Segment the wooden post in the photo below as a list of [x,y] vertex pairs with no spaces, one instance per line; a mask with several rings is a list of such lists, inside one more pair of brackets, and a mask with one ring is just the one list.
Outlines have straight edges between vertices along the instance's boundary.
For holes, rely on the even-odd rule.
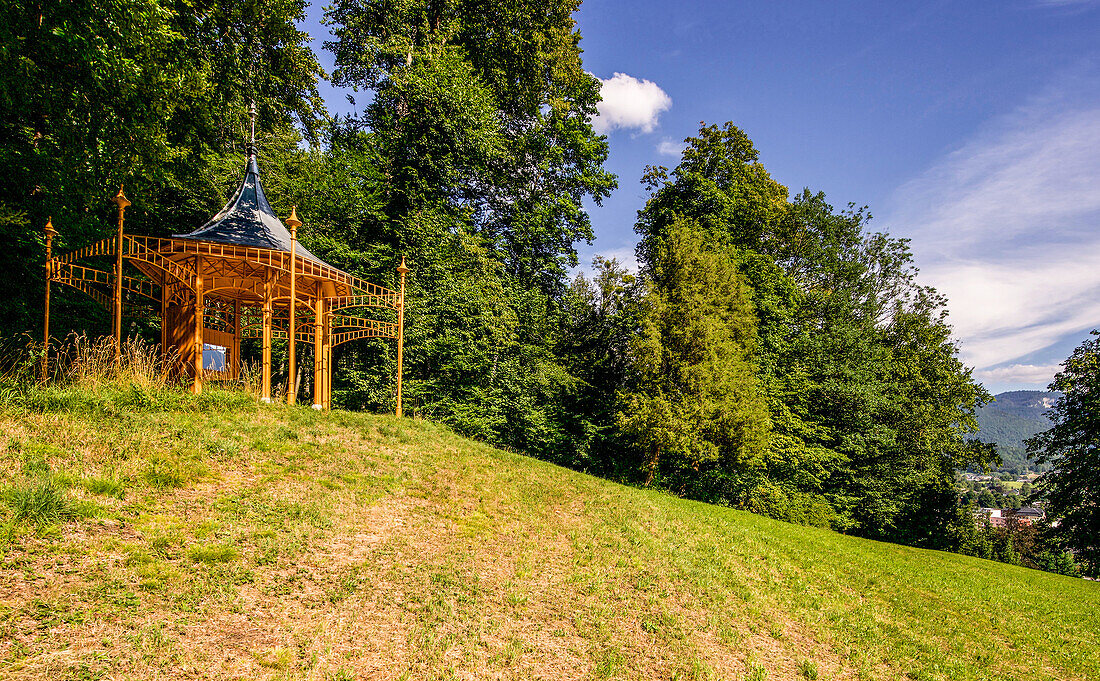
[[195,301],[194,318],[194,348],[195,356],[193,360],[194,377],[192,391],[196,395],[201,394],[202,388],[203,356],[204,342],[203,336],[205,303],[204,298],[204,282],[202,268],[202,258],[196,254]]
[[264,299],[262,311],[262,378],[261,401],[265,403],[271,403],[271,381],[272,369],[271,362],[272,340],[273,294],[275,272],[268,268],[264,284]]
[[241,315],[241,303],[239,299],[234,299],[234,308],[233,341],[231,349],[232,355],[231,369],[230,369],[233,380],[239,380],[241,371],[241,334],[242,330]]
[[114,353],[116,362],[121,358],[122,313],[122,294],[123,234],[124,216],[125,208],[132,204],[123,193],[123,188],[120,184],[120,190],[113,200],[118,207],[118,215],[116,249],[116,258],[114,274],[114,283],[112,301],[114,348]]
[[169,335],[167,326],[169,313],[168,312],[170,300],[171,289],[169,283],[169,274],[163,273],[161,277],[161,360],[162,364],[161,371],[163,376],[167,378],[170,372],[168,347]]
[[324,337],[323,360],[324,364],[323,373],[323,403],[325,410],[331,410],[332,374],[333,370],[332,361],[331,328],[331,323],[327,315],[324,325]]
[[167,332],[167,312],[169,296],[168,277],[168,273],[161,273],[161,327],[160,340],[162,365],[166,359],[168,335]]
[[322,371],[322,403],[325,410],[331,410],[332,359],[331,316],[331,310],[327,309],[323,319],[322,340],[323,344],[322,355],[323,366]]
[[288,337],[288,384],[287,403],[291,405],[295,404],[297,383],[296,382],[296,272],[295,256],[296,248],[296,232],[301,223],[296,214],[296,205],[287,221],[291,234],[290,268],[291,272]]
[[312,408],[316,410],[322,410],[324,405],[323,396],[323,344],[322,339],[325,302],[322,285],[318,281],[317,288],[315,306],[314,335],[314,377],[313,400]]
[[405,285],[406,275],[410,270],[406,267],[404,255],[397,269],[400,275],[400,281],[398,301],[398,335],[397,339],[396,416],[401,417],[402,411],[403,354],[403,332]]
[[52,217],[49,217],[44,229],[46,240],[46,269],[45,290],[44,309],[43,354],[41,362],[41,379],[44,383],[48,378],[48,360],[50,340],[49,324],[50,320],[50,290],[53,273],[52,256],[52,241],[57,232],[52,225]]

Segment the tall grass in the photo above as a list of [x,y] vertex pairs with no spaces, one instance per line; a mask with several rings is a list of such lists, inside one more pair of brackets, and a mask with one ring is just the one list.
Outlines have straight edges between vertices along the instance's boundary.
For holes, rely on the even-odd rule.
[[[240,408],[252,404],[259,390],[259,380],[254,366],[248,365],[241,375],[245,380],[229,384],[208,383],[202,395],[192,396],[186,390],[180,358],[174,349],[162,357],[160,346],[138,337],[125,338],[117,358],[112,337],[93,339],[86,335],[73,333],[64,343],[48,346],[24,336],[0,342],[0,404],[41,412],[68,411],[119,413],[126,411],[155,411],[173,409],[212,411]],[[49,359],[46,381],[42,381],[42,360],[48,351]]]
[[155,389],[167,388],[174,382],[170,377],[178,374],[179,359],[173,348],[163,360],[159,345],[150,343],[139,337],[126,338],[121,345],[119,356],[116,360],[113,340],[110,336],[93,340],[84,335],[71,334],[68,342],[58,348],[56,356],[51,362],[52,378],[55,383],[91,388],[109,385]]
[[180,375],[179,357],[174,350],[162,359],[159,345],[150,343],[139,337],[131,337],[124,340],[120,349],[120,356],[116,359],[112,337],[90,338],[84,334],[71,333],[64,342],[54,345],[35,341],[25,334],[0,340],[0,379],[6,384],[23,384],[42,381],[42,358],[49,352],[48,370],[45,382],[55,385],[78,386],[92,388],[110,384],[154,388],[167,387],[173,383],[171,376]]

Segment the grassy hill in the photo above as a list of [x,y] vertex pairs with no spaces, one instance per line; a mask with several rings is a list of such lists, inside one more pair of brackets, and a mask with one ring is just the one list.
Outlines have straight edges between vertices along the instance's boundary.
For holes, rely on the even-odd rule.
[[1045,414],[1057,398],[1057,393],[1045,391],[1011,391],[996,395],[996,400],[978,410],[977,417],[980,430],[975,436],[982,441],[996,443],[1003,462],[1002,468],[1022,472],[1029,469],[1038,470],[1037,464],[1028,461],[1023,441],[1035,434],[1050,429],[1051,423]]
[[280,406],[256,407],[249,398],[214,391],[196,399],[133,388],[0,393],[0,464],[5,482],[0,513],[0,678],[60,679],[257,678],[294,679],[1079,679],[1100,678],[1100,584],[960,556],[866,541],[615,484],[460,438],[443,427],[420,421]]

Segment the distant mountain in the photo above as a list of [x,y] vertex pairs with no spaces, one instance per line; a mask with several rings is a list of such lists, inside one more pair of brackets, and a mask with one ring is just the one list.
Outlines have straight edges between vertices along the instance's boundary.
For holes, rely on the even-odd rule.
[[1033,462],[1028,462],[1023,440],[1050,428],[1051,423],[1044,414],[1057,402],[1058,393],[1043,391],[1011,391],[995,395],[995,401],[981,408],[977,414],[980,430],[976,437],[981,441],[997,443],[1003,462],[1001,469],[1019,473],[1040,468]]

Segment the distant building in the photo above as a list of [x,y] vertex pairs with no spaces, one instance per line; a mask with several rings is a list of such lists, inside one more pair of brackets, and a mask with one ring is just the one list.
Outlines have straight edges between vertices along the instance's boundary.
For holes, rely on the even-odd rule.
[[1045,514],[1042,509],[1031,507],[1022,507],[1015,512],[1016,521],[1029,523],[1031,524],[1044,518]]
[[976,526],[980,528],[987,523],[991,527],[997,527],[1001,528],[1006,527],[1006,519],[1003,514],[1002,509],[982,507],[977,509],[974,513]]
[[974,514],[976,527],[980,528],[987,524],[991,527],[998,528],[1008,527],[1012,524],[1024,524],[1031,525],[1045,517],[1045,513],[1041,509],[1032,507],[1022,507],[1016,510],[1010,509],[987,508],[983,507],[976,510]]

